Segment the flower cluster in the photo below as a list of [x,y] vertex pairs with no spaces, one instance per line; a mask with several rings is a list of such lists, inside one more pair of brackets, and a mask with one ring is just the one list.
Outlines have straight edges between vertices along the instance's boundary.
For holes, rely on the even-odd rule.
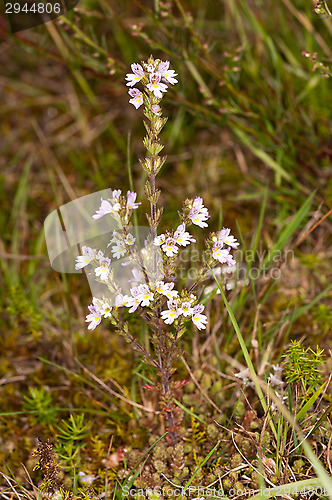
[[136,239],[131,233],[127,233],[125,237],[124,237],[119,233],[117,231],[113,231],[113,236],[110,241],[107,247],[110,247],[112,245],[111,251],[112,251],[113,258],[117,258],[118,259],[126,254],[127,248],[127,246],[131,246],[135,244]]
[[170,299],[167,303],[168,310],[162,311],[161,316],[166,324],[172,324],[181,315],[185,317],[191,316],[192,321],[199,330],[206,328],[207,321],[207,317],[205,315],[201,314],[204,310],[204,306],[200,304],[193,306],[193,302],[196,302],[196,298],[193,294],[189,300],[181,301],[181,299]]
[[82,246],[82,254],[76,258],[75,269],[78,270],[83,268],[93,262],[95,265],[95,275],[101,279],[102,281],[106,281],[110,273],[110,268],[111,260],[105,256],[103,251],[99,250],[93,249],[87,246]]
[[[174,70],[169,70],[169,61],[161,61],[157,60],[152,64],[141,63],[145,69],[139,64],[135,63],[131,65],[132,73],[128,73],[125,78],[127,81],[126,85],[131,87],[128,92],[131,98],[129,101],[137,109],[144,103],[144,94],[139,90],[133,86],[142,81],[145,88],[156,98],[160,99],[163,97],[163,93],[167,92],[168,87],[166,83],[173,85],[179,82],[175,78],[177,75]],[[154,106],[159,108],[157,104],[152,105]]]
[[125,214],[125,220],[128,221],[128,217],[131,211],[138,208],[141,203],[136,202],[137,193],[128,190],[126,198],[121,195],[121,190],[114,190],[112,194],[112,199],[105,200],[101,197],[101,206],[92,217],[92,218],[96,220],[106,215],[110,214],[117,217],[122,210]]
[[[145,284],[141,284],[130,289],[130,296],[119,293],[116,297],[115,302],[116,309],[120,307],[127,307],[130,313],[134,312],[140,307],[149,307],[152,303],[161,299],[164,297],[168,299],[167,304],[167,309],[161,312],[161,317],[166,324],[170,325],[181,316],[190,319],[199,330],[206,328],[207,321],[207,317],[203,314],[204,306],[197,303],[197,298],[193,293],[188,297],[179,297],[178,291],[174,289],[174,283],[166,283],[163,281],[157,281],[154,286]],[[90,312],[86,318],[86,322],[90,322],[88,329],[93,330],[98,326],[103,318],[107,318],[111,316],[112,308],[106,299],[99,299],[94,297],[92,304],[88,307]]]
[[[188,297],[179,297],[178,291],[174,290],[174,283],[159,281],[155,283],[144,283],[144,276],[140,270],[133,270],[136,283],[130,290],[130,295],[124,295],[118,292],[115,301],[115,308],[126,306],[131,314],[141,307],[150,307],[162,304],[162,299],[167,300],[167,308],[161,312],[161,317],[167,325],[173,324],[176,319],[190,317],[198,329],[206,328],[207,319],[203,312],[204,306],[197,304],[197,298],[192,294]],[[108,285],[111,275],[111,259],[105,255],[103,251],[83,246],[81,255],[76,258],[75,269],[81,269],[92,263],[96,278]],[[167,257],[173,257],[178,253],[180,247],[184,247],[196,241],[186,229],[186,223],[182,222],[175,231],[166,231],[155,238],[153,242],[154,246],[160,246]],[[125,220],[131,210],[138,208],[140,203],[136,202],[136,193],[128,191],[126,197],[121,196],[121,190],[114,190],[112,199],[106,200],[101,199],[101,206],[92,217],[96,220],[108,214],[125,214]],[[240,243],[230,234],[230,228],[224,228],[220,231],[212,234],[210,240],[213,259],[223,264],[234,265],[235,261],[230,252],[232,248],[236,249]],[[126,230],[122,234],[114,230],[113,235],[107,247],[111,247],[112,258],[118,259],[124,256],[135,243],[135,237]],[[206,221],[209,217],[208,210],[204,206],[202,198],[196,196],[195,200],[187,200],[187,223],[192,223],[202,227],[207,227]],[[93,329],[100,323],[102,318],[110,317],[112,308],[106,299],[94,298],[86,319],[90,324],[88,328]]]
[[202,313],[205,307],[197,303],[197,297],[193,294],[188,297],[180,298],[177,290],[174,290],[174,283],[166,283],[163,281],[157,281],[154,286],[145,284],[133,287],[130,291],[130,296],[120,294],[116,296],[115,303],[117,307],[125,306],[129,308],[130,313],[135,312],[138,307],[149,307],[155,301],[163,297],[168,298],[167,305],[167,309],[161,312],[161,317],[167,325],[171,325],[181,315],[185,318],[191,316],[192,322],[196,325],[199,330],[206,328],[207,321],[207,317]]
[[161,246],[162,249],[168,257],[172,257],[178,252],[179,248],[177,245],[186,246],[190,244],[190,242],[197,242],[185,229],[185,225],[183,222],[176,230],[173,235],[169,232],[163,233],[154,239],[154,246]]
[[89,330],[94,330],[100,323],[102,318],[107,318],[111,317],[112,308],[109,303],[105,300],[99,299],[94,297],[93,300],[92,305],[88,306],[90,313],[86,317],[85,321],[90,323],[88,327]]
[[[226,263],[227,265],[231,266],[237,264],[233,257],[230,253],[231,248],[236,249],[239,244],[235,238],[230,234],[230,228],[224,228],[216,235],[212,237],[213,244],[212,249],[212,255],[214,259],[218,261],[222,264]],[[224,245],[228,245],[227,248],[224,248]]]

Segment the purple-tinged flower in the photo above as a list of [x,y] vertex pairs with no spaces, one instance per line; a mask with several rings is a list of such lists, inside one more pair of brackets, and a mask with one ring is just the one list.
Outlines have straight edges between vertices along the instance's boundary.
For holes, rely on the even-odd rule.
[[112,192],[112,201],[115,203],[119,203],[119,199],[121,194],[121,189],[117,189]]
[[92,302],[93,306],[95,306],[102,316],[102,317],[106,318],[111,316],[112,308],[110,304],[105,300],[100,299],[95,297],[93,297],[93,301]]
[[196,214],[191,212],[190,214],[189,212],[189,218],[191,219],[192,223],[202,228],[207,227],[208,227],[208,224],[205,222],[208,218],[209,217],[202,213],[196,213]]
[[148,285],[144,284],[142,284],[137,287],[137,293],[135,290],[135,298],[140,301],[140,305],[143,307],[145,306],[149,306],[151,301],[155,300],[154,299],[153,293],[149,289]]
[[133,98],[129,100],[129,103],[133,104],[137,110],[144,102],[143,97],[143,93],[139,90],[135,88],[128,90],[129,95]]
[[208,212],[208,208],[204,207],[202,198],[198,197],[196,197],[190,209],[188,216],[192,222],[193,224],[197,225],[202,228],[207,227],[208,225],[205,221],[210,217]]
[[181,303],[179,310],[180,314],[181,314],[185,317],[189,316],[193,314],[193,310],[194,310],[191,306],[191,305],[190,301],[185,301]]
[[101,198],[101,205],[100,207],[92,217],[93,218],[97,220],[105,215],[113,213],[113,207],[110,202]]
[[212,255],[214,259],[219,261],[222,265],[228,261],[229,257],[229,250],[227,249],[222,248],[224,244],[218,242],[218,241],[216,242],[215,242],[212,248]]
[[239,244],[235,238],[233,237],[235,236],[230,235],[230,231],[232,231],[228,228],[224,228],[219,232],[218,237],[218,242],[225,244],[235,249],[237,248]]
[[120,294],[117,295],[115,299],[115,305],[116,307],[120,307],[127,306],[128,308],[128,305],[130,298],[128,295],[124,295],[120,293]]
[[161,316],[165,323],[167,324],[171,324],[173,323],[175,319],[177,319],[180,314],[179,310],[178,312],[178,307],[177,300],[170,299],[167,303],[167,305],[168,309],[164,311],[161,312]]
[[153,93],[155,97],[160,98],[164,97],[163,96],[162,92],[167,92],[167,85],[164,84],[160,82],[161,77],[157,74],[151,74],[150,77],[150,82],[151,83],[147,84],[147,88]]
[[127,211],[130,210],[137,209],[141,203],[142,202],[136,203],[138,202],[135,202],[137,195],[138,194],[134,192],[130,192],[128,189],[127,194],[127,207],[126,205]]
[[174,70],[169,70],[169,61],[165,61],[160,63],[157,69],[157,73],[161,76],[163,80],[173,85],[179,82],[175,78],[175,76],[178,76],[175,72]]
[[90,312],[91,313],[86,316],[86,322],[90,322],[89,326],[88,327],[89,330],[93,330],[95,329],[97,325],[99,325],[101,321],[102,315],[100,308],[97,306],[92,305],[88,306],[88,308]]
[[[236,261],[235,260],[231,254],[232,253],[229,253],[226,259],[226,263],[228,266],[232,266],[236,265]],[[228,251],[230,251],[230,247],[228,247]]]
[[168,237],[165,242],[162,246],[163,251],[165,252],[168,257],[171,257],[175,255],[178,251],[178,247],[176,246],[176,242],[174,238],[170,237]]
[[169,283],[165,283],[162,281],[158,281],[156,284],[156,291],[160,294],[165,296],[170,299],[178,296],[178,294],[177,290],[173,290],[174,286],[174,282]]
[[110,271],[109,267],[111,262],[109,258],[105,257],[100,263],[100,266],[96,268],[95,269],[95,274],[98,278],[99,276],[101,280],[106,281],[109,275]]
[[197,304],[199,305],[194,306],[192,313],[192,320],[195,325],[199,330],[207,328],[206,327],[207,322],[207,318],[205,315],[201,314],[204,309],[203,305]]
[[89,264],[94,259],[96,255],[96,251],[93,249],[87,246],[82,246],[82,256],[78,256],[76,259],[75,269],[78,270],[83,268]]
[[185,224],[183,223],[179,225],[174,234],[174,238],[177,244],[181,245],[182,246],[186,246],[190,244],[190,242],[196,242],[196,240],[188,233],[190,232],[185,231]]
[[121,193],[121,190],[114,190],[112,194],[112,199],[106,200],[105,201],[102,197],[101,200],[101,205],[100,207],[92,217],[92,218],[96,220],[99,219],[105,215],[110,214],[115,214],[119,211],[121,207],[119,201],[119,197]]
[[141,303],[141,299],[139,296],[140,293],[138,287],[134,287],[130,289],[131,295],[131,296],[128,301],[127,307],[129,307],[129,313],[135,312],[138,307],[139,307]]
[[163,233],[158,236],[154,238],[154,240],[153,244],[156,246],[160,246],[161,245],[165,242],[166,238],[165,233],[164,235]]
[[144,71],[141,65],[139,64],[134,63],[130,65],[133,72],[132,74],[128,73],[125,78],[128,82],[125,84],[128,86],[133,86],[141,80],[144,76]]

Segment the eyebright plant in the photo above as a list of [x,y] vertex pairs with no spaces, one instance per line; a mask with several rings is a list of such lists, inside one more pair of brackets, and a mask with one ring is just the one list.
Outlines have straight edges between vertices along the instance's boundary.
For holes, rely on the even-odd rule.
[[[76,258],[76,269],[92,267],[97,282],[105,285],[105,295],[94,297],[86,319],[89,331],[95,329],[103,318],[109,319],[119,333],[139,351],[145,363],[156,369],[158,382],[145,388],[159,392],[160,406],[166,417],[169,434],[173,443],[177,443],[177,427],[179,423],[179,416],[173,400],[174,392],[182,384],[173,382],[172,377],[175,371],[174,362],[182,354],[178,342],[189,326],[189,320],[200,330],[205,329],[208,321],[198,295],[193,293],[210,268],[222,264],[235,265],[230,249],[236,249],[239,244],[227,228],[211,233],[205,242],[206,249],[197,279],[191,286],[187,285],[181,290],[176,289],[177,260],[182,248],[196,242],[188,230],[193,225],[203,228],[208,227],[209,213],[201,197],[184,200],[178,227],[156,234],[164,209],[157,206],[160,192],[156,187],[156,177],[166,160],[166,156],[158,156],[164,146],[160,142],[159,135],[167,120],[162,114],[160,103],[168,89],[168,84],[173,85],[177,83],[175,70],[169,70],[169,62],[150,57],[147,62],[131,65],[132,72],[126,75],[126,84],[129,88],[130,102],[137,109],[143,105],[145,119],[144,123],[147,133],[143,140],[148,155],[139,161],[148,177],[145,186],[145,195],[150,204],[150,213],[146,214],[151,234],[146,238],[144,248],[139,251],[137,237],[131,227],[132,212],[139,208],[136,192],[127,191],[126,195],[115,189],[110,200],[101,199],[100,206],[92,216],[94,220],[104,217],[113,217],[119,230],[114,230],[106,250],[82,246],[82,254]],[[123,317],[124,308],[130,313],[136,313],[147,323],[154,351],[151,355],[144,346],[140,344],[130,331],[128,322]],[[121,265],[132,265],[133,283],[129,294],[123,294],[121,287],[114,279],[111,262],[121,258],[125,261]],[[111,293],[115,299],[112,303],[109,297]],[[137,83],[141,89],[136,88]]]

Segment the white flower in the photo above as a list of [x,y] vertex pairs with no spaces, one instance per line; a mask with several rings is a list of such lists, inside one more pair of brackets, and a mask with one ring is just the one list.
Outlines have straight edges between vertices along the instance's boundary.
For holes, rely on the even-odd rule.
[[192,313],[192,321],[199,330],[207,328],[206,327],[207,322],[207,318],[206,315],[201,314],[204,309],[203,305],[197,304],[199,305],[194,306]]
[[129,86],[133,86],[141,80],[144,76],[144,71],[141,65],[133,63],[132,65],[131,63],[131,68],[133,72],[133,74],[128,73],[125,78],[127,81],[126,85]]
[[116,212],[117,212],[121,209],[120,198],[121,194],[121,190],[120,189],[118,190],[114,190],[112,194],[113,211]]
[[174,70],[169,70],[169,61],[165,61],[160,63],[157,69],[157,73],[161,76],[163,80],[173,85],[179,82],[175,78],[175,76],[178,76],[175,72]]
[[212,254],[213,258],[217,260],[221,263],[226,263],[229,258],[229,253],[228,249],[223,249],[222,247],[222,243],[220,243],[216,242],[213,246],[213,249]]
[[155,300],[154,299],[153,293],[149,289],[148,285],[144,284],[142,284],[137,287],[137,292],[135,289],[135,298],[140,301],[140,305],[143,306],[149,306],[151,301]]
[[131,233],[128,233],[124,241],[125,241],[126,245],[130,246],[134,244],[136,239]]
[[112,317],[111,316],[112,308],[108,302],[104,302],[102,306],[102,311],[101,311],[104,318]]
[[225,262],[228,266],[232,266],[236,264],[236,262],[232,255],[230,253],[230,248],[229,246],[226,250],[222,248],[223,244],[221,242],[217,241],[213,246],[213,250],[212,254],[214,258],[224,265]]
[[82,246],[82,256],[78,256],[76,259],[75,270],[81,269],[89,264],[94,259],[96,255],[96,251],[93,249],[87,246]]
[[156,246],[159,246],[163,244],[164,243],[166,238],[165,234],[162,234],[154,238],[154,242],[152,243]]
[[183,223],[179,225],[174,234],[174,238],[177,244],[184,246],[186,246],[190,244],[190,242],[196,242],[196,240],[188,233],[190,232],[185,231],[185,224]]
[[119,202],[119,199],[121,195],[121,189],[117,189],[119,190],[113,190],[112,195],[112,200],[115,202]]
[[178,292],[175,290],[173,290],[174,286],[174,284],[173,282],[169,283],[165,283],[162,281],[158,281],[156,284],[156,291],[161,294],[165,296],[170,299],[178,296]]
[[193,224],[197,225],[202,228],[206,227],[209,225],[204,221],[208,220],[209,216],[208,209],[204,207],[202,198],[198,197],[196,197],[191,208],[190,209],[188,216],[189,217]]
[[112,200],[105,200],[101,197],[101,205],[100,207],[92,217],[96,220],[108,214],[115,214],[119,211],[121,207],[119,201],[119,197],[121,193],[121,190],[114,190],[112,194]]
[[137,209],[141,203],[140,201],[139,203],[135,202],[137,194],[138,193],[132,192],[128,190],[127,193],[127,206],[126,204],[127,211],[135,209]]
[[96,260],[100,263],[104,258],[104,252],[101,250],[99,250],[96,255]]
[[168,310],[163,311],[161,312],[161,316],[165,323],[167,324],[171,324],[175,321],[174,320],[178,318],[179,314],[180,314],[177,308],[177,301],[172,299],[171,299],[167,302]]
[[248,375],[250,372],[248,368],[244,369],[239,372],[234,374],[235,377],[239,379],[244,383],[245,383],[249,380]]
[[144,102],[143,97],[143,93],[139,90],[135,88],[128,90],[129,95],[133,98],[129,100],[129,103],[133,104],[137,110]]
[[181,314],[186,317],[192,315],[194,310],[191,306],[191,303],[188,301],[184,301],[183,303],[182,301],[180,308],[178,309],[180,313]]
[[130,313],[131,313],[135,312],[138,307],[139,305],[140,307],[140,300],[138,298],[134,297],[129,297],[129,298],[128,302],[127,307],[130,307],[129,312]]
[[94,306],[99,310],[102,317],[106,318],[111,316],[112,307],[110,305],[107,301],[103,299],[99,299],[95,297],[93,297],[93,302],[92,300],[93,306]]
[[100,263],[100,266],[96,268],[95,269],[95,274],[98,278],[99,276],[101,280],[106,281],[109,275],[110,271],[109,267],[110,263],[111,262],[109,258],[105,257]]
[[[232,255],[229,252],[228,258],[227,256],[226,262],[228,266],[232,266],[236,265],[236,262]],[[230,250],[230,248],[227,249]]]
[[115,299],[115,306],[118,307],[126,306],[128,307],[130,299],[131,298],[127,295],[122,295],[121,293],[117,295]]
[[272,366],[274,370],[274,375],[281,379],[282,374],[283,370],[283,367],[279,365],[280,364],[274,365],[272,363]]
[[178,247],[176,246],[176,242],[174,238],[170,237],[168,237],[165,242],[166,243],[162,245],[163,252],[164,251],[168,257],[171,257],[175,255],[178,251]]
[[101,198],[101,205],[100,207],[92,217],[92,218],[97,219],[98,219],[104,216],[104,215],[113,213],[113,208],[110,202]]
[[112,244],[113,243],[118,244],[118,243],[123,241],[122,236],[114,230],[113,233],[113,235],[110,241],[107,246],[107,248],[111,246]]
[[92,304],[98,308],[101,309],[103,305],[103,300],[96,297],[93,297]]
[[98,306],[93,305],[89,305],[88,308],[90,312],[91,313],[86,316],[86,322],[90,322],[90,324],[88,327],[89,330],[93,330],[95,329],[97,325],[99,325],[101,321],[102,315],[101,311]]
[[160,98],[164,97],[163,96],[162,92],[167,92],[167,85],[164,84],[160,82],[161,77],[157,74],[156,73],[154,74],[150,74],[150,82],[151,83],[147,84],[147,88],[153,93],[155,97]]
[[197,214],[192,216],[191,219],[193,223],[194,224],[202,228],[207,227],[208,227],[208,225],[205,221],[209,218],[204,215],[206,214],[200,213]]
[[117,258],[118,259],[126,254],[126,249],[125,242],[123,241],[117,240],[115,245],[112,246],[112,250],[111,248],[113,258]]
[[230,229],[228,228],[224,228],[219,232],[218,237],[218,242],[225,244],[235,249],[237,248],[239,244],[235,238],[233,237],[235,236],[230,235]]

